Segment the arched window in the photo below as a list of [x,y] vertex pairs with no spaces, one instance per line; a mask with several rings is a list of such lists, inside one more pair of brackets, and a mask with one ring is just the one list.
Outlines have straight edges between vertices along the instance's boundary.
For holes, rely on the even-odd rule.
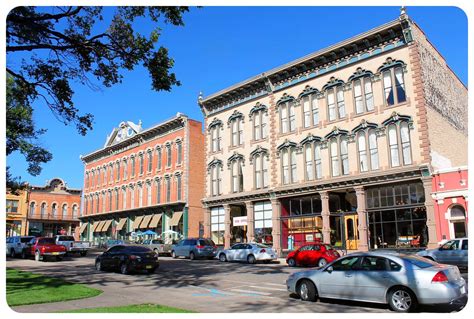
[[72,216],[73,218],[77,218],[78,216],[78,205],[74,204],[73,203],[72,210]]
[[312,137],[304,140],[300,143],[304,146],[305,174],[305,180],[309,181],[311,180],[318,179],[322,178],[322,172],[321,149],[321,138]]
[[41,218],[45,218],[46,216],[46,203],[43,202],[41,205],[40,214],[41,214]]
[[112,211],[113,195],[113,194],[112,190],[108,190],[108,211]]
[[101,182],[101,168],[99,167],[97,171],[98,186],[100,186]]
[[62,207],[62,219],[65,219],[67,215],[67,204],[63,204]]
[[366,172],[370,170],[375,170],[379,168],[378,148],[377,143],[377,137],[376,133],[375,128],[369,128],[365,129],[358,130],[356,134],[357,138],[357,143],[359,163],[359,172]]
[[90,186],[92,187],[94,186],[95,178],[95,172],[93,169],[91,172]]
[[295,131],[296,127],[295,101],[293,97],[284,97],[282,103],[281,101],[278,105],[280,117],[280,132],[282,134]]
[[131,177],[134,177],[136,173],[136,161],[135,156],[132,156],[131,159]]
[[149,182],[146,183],[147,199],[147,205],[150,206],[151,206],[152,202],[152,190],[151,183]]
[[182,198],[182,178],[181,174],[177,174],[179,175],[176,175],[176,189],[177,199],[179,202]]
[[147,172],[152,172],[153,160],[153,154],[152,150],[148,150],[147,153],[147,159],[148,163],[147,168]]
[[144,158],[143,153],[139,153],[139,175],[142,175],[144,172]]
[[88,196],[84,196],[84,214],[87,215],[89,211],[88,208],[89,201],[88,200]]
[[119,190],[117,187],[114,192],[115,198],[115,210],[118,210],[119,208]]
[[348,143],[348,136],[346,131],[342,132],[338,130],[330,133],[325,137],[328,139],[329,147],[332,176],[334,177],[342,175],[348,175],[349,173]]
[[344,97],[344,84],[342,80],[336,80],[333,76],[328,83],[323,88],[326,94],[327,103],[328,107],[329,121],[333,121],[335,120],[344,118],[346,115]]
[[138,205],[140,205],[137,207],[142,207],[143,205],[143,187],[140,183],[138,186],[138,193],[139,201]]
[[130,206],[131,208],[135,208],[135,191],[134,186],[131,186],[129,187],[130,191]]
[[30,205],[30,210],[29,212],[30,216],[34,216],[36,213],[36,204],[35,202],[31,202]]
[[171,148],[171,144],[168,143],[166,146],[166,159],[167,157],[166,166],[169,167],[170,167],[172,162],[172,155]]
[[267,138],[268,132],[268,126],[267,128],[268,114],[267,107],[258,103],[255,105],[250,112],[249,117],[253,123],[252,128],[253,126],[253,140],[256,141]]
[[315,126],[319,124],[319,106],[317,96],[320,93],[315,89],[307,86],[303,92],[300,96],[300,99],[303,112],[303,127],[308,128],[312,126]]
[[213,160],[208,166],[208,171],[210,175],[211,185],[211,196],[217,196],[221,194],[222,190],[222,181],[221,176],[222,166],[222,162],[219,160]]
[[182,142],[181,140],[176,143],[177,147],[177,162],[176,162],[178,165],[182,163],[183,151],[183,147]]
[[156,202],[157,204],[161,203],[161,180],[160,178],[155,180],[156,192]]
[[58,204],[54,203],[52,205],[52,215],[53,217],[57,217],[58,212],[57,211],[57,205]]
[[287,142],[277,148],[280,153],[281,159],[282,183],[284,184],[295,183],[297,180],[297,172],[296,149],[296,144],[291,142]]
[[402,165],[411,165],[412,163],[411,145],[410,132],[410,123],[411,117],[399,115],[395,113],[390,118],[382,123],[387,126],[388,136],[389,151],[391,164],[392,167],[396,167]]
[[160,170],[162,169],[162,151],[161,147],[159,147],[156,149],[157,157],[157,169]]
[[379,70],[382,74],[385,103],[388,106],[405,102],[406,100],[406,95],[404,79],[404,63],[400,61],[395,61],[390,58],[388,58],[386,62]]
[[171,180],[170,176],[166,176],[165,179],[166,195],[166,202],[170,202],[171,200]]
[[90,187],[90,183],[89,172],[86,172],[85,177],[86,175],[85,180],[85,188],[89,188]]
[[268,171],[268,151],[261,149],[256,150],[249,155],[252,157],[252,163],[254,167],[254,185],[255,189],[260,189],[265,188],[269,186]]
[[123,159],[122,166],[123,164],[123,179],[127,179],[128,175],[128,163],[127,159]]
[[120,161],[118,161],[115,163],[116,169],[116,180],[119,181],[120,179],[120,167],[121,169]]
[[124,187],[122,189],[122,207],[123,205],[122,209],[127,209],[127,189],[128,188]]
[[228,127],[230,127],[231,139],[231,146],[235,147],[243,144],[243,114],[237,111],[233,111],[235,112],[229,117],[228,123]]
[[234,193],[243,191],[243,185],[244,181],[243,174],[243,158],[236,158],[230,161],[231,175],[231,189]]
[[104,173],[103,182],[104,185],[107,184],[107,180],[108,176],[107,171],[107,166],[103,166],[103,175]]

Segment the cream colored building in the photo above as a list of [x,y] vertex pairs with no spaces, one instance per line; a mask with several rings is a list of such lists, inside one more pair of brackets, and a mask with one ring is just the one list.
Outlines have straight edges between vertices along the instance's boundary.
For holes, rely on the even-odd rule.
[[205,116],[207,169],[206,196],[203,200],[206,211],[204,218],[205,234],[226,247],[237,242],[255,241],[270,244],[281,254],[304,243],[320,240],[348,250],[365,250],[377,248],[413,248],[436,244],[436,234],[433,201],[431,197],[431,170],[467,164],[467,88],[462,84],[416,24],[402,11],[399,18],[369,31],[259,75],[204,98],[200,95],[199,104]]

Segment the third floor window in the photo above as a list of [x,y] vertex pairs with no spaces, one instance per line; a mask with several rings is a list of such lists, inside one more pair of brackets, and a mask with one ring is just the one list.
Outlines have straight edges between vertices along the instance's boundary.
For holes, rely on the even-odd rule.
[[372,83],[371,78],[367,76],[362,78],[358,78],[353,81],[353,90],[355,105],[356,113],[359,114],[366,112],[374,111],[374,102],[372,90]]
[[398,66],[387,69],[383,71],[383,80],[385,103],[389,106],[405,102],[406,100],[405,85],[404,81],[403,68],[402,66]]
[[329,121],[331,121],[344,118],[346,116],[345,107],[343,87],[342,85],[338,85],[327,89],[327,100],[329,116]]

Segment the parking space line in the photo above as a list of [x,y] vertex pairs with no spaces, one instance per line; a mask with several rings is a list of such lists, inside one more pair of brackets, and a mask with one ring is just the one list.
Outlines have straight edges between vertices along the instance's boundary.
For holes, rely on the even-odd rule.
[[270,296],[271,294],[272,293],[264,292],[259,292],[251,290],[239,289],[231,289],[231,291],[239,292],[248,294],[252,294],[266,296]]
[[287,289],[277,288],[270,287],[260,286],[247,286],[251,288],[261,289],[268,290],[283,291],[287,291]]

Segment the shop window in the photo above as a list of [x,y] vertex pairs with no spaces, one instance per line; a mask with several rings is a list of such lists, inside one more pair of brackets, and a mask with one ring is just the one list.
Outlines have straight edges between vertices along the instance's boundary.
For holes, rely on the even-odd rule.
[[224,244],[225,221],[225,211],[223,207],[219,207],[215,208],[211,208],[211,233],[212,239],[216,244],[220,245]]
[[255,241],[259,243],[267,244],[271,244],[273,242],[272,233],[272,215],[273,215],[271,203],[266,201],[264,202],[254,202],[254,215],[255,237]]
[[19,201],[17,200],[8,200],[7,198],[6,203],[6,209],[7,213],[17,213],[18,211],[18,205]]

